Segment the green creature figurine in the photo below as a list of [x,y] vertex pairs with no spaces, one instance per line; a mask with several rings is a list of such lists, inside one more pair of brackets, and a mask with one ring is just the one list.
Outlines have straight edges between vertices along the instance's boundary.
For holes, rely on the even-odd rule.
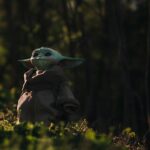
[[80,58],[75,58],[67,57],[62,55],[58,52],[50,48],[43,47],[36,49],[32,52],[31,58],[19,60],[21,62],[26,66],[30,68],[24,75],[24,83],[22,89],[22,93],[19,99],[17,107],[18,119],[20,122],[27,121],[34,123],[37,122],[43,122],[48,125],[50,122],[65,121],[75,121],[78,117],[78,112],[80,104],[79,103],[72,93],[71,89],[68,85],[68,81],[65,76],[63,72],[63,68],[71,68],[80,65],[84,60]]

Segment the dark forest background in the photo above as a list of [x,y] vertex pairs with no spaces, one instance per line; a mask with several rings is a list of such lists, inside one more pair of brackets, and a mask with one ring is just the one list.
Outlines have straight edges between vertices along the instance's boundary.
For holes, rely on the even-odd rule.
[[81,57],[86,59],[84,64],[76,68],[70,70],[66,70],[66,74],[70,79],[70,83],[74,93],[81,103],[81,116],[86,117],[93,128],[102,131],[107,131],[110,126],[120,130],[125,127],[130,127],[135,131],[142,135],[150,126],[150,39],[150,0],[21,0],[0,0],[0,110],[6,109],[9,105],[17,103],[23,81],[23,73],[27,70],[16,60],[24,58],[29,58],[33,49],[43,46],[55,49],[65,55],[75,57]]

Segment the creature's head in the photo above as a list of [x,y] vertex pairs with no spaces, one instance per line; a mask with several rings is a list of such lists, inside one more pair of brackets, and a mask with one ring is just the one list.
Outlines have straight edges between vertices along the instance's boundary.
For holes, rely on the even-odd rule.
[[58,52],[57,51],[50,48],[42,47],[37,49],[36,49],[32,52],[32,56],[28,59],[23,59],[18,61],[24,62],[23,63],[24,65],[30,67],[36,68],[38,70],[47,70],[51,69],[51,67],[55,65],[59,65],[65,68],[71,68],[79,65],[85,60],[80,58],[75,58],[67,57],[62,55]]

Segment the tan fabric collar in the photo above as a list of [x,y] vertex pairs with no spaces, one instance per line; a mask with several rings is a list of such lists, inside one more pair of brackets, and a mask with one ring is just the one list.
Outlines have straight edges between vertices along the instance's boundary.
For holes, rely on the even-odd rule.
[[36,71],[35,69],[31,69],[25,73],[26,78],[25,81],[23,88],[23,90],[27,89],[29,90],[33,89],[34,90],[35,88],[38,89],[50,87],[54,87],[61,83],[66,81],[67,80],[64,74],[62,69],[61,68],[56,66],[56,67],[50,70],[44,71]]

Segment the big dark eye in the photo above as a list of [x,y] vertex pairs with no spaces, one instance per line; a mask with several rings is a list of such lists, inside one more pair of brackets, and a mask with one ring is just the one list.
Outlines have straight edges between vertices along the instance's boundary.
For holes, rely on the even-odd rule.
[[50,52],[46,52],[45,55],[46,56],[51,56],[51,53]]
[[33,55],[33,57],[37,57],[38,55],[38,53],[36,51]]

